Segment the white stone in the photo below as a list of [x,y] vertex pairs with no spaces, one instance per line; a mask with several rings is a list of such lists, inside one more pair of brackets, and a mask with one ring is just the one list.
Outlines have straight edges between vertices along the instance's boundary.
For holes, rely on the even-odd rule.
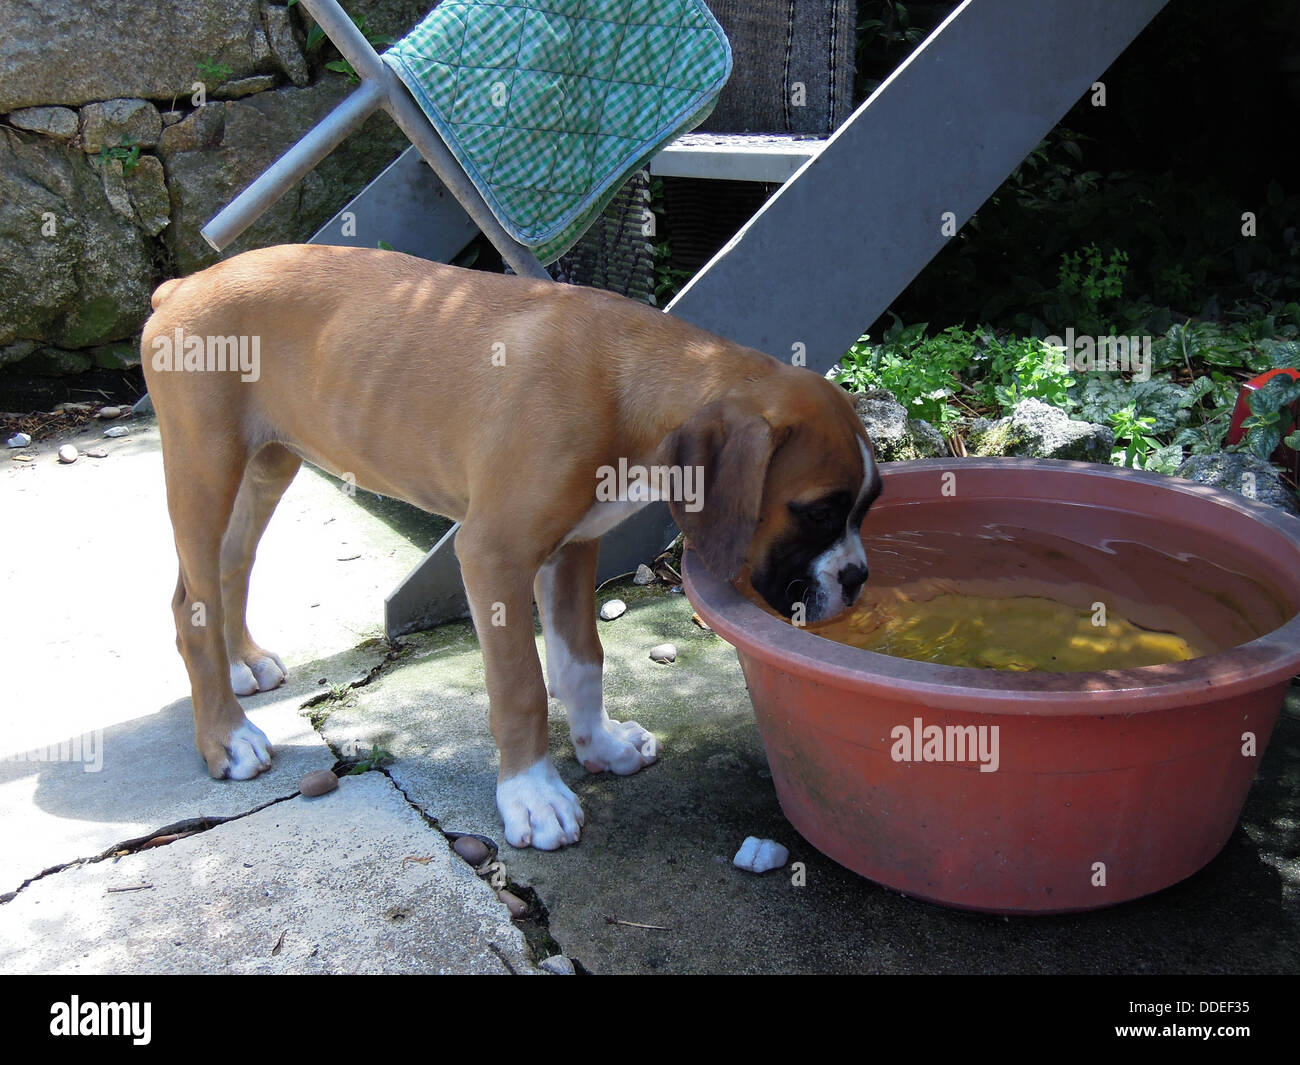
[[23,432],[18,432],[7,440],[7,446],[11,448],[21,448],[29,446],[31,442],[31,436]]
[[130,434],[130,429],[125,426],[118,425],[109,428],[105,430],[103,435],[107,437],[121,437]]
[[757,873],[761,873],[782,867],[787,863],[789,856],[787,848],[773,841],[750,836],[746,838],[733,860],[733,865]]
[[59,448],[57,454],[59,462],[66,464],[75,462],[79,454],[77,448],[70,444],[65,444]]
[[613,620],[621,616],[627,609],[626,605],[621,599],[612,599],[603,604],[600,609],[599,616],[606,621]]
[[649,657],[654,661],[665,664],[675,661],[677,654],[675,646],[670,643],[664,643],[650,648]]

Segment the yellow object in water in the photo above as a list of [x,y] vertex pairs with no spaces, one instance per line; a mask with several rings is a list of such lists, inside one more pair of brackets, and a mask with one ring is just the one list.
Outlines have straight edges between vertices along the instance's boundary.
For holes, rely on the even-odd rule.
[[1129,668],[1186,661],[1204,653],[1178,634],[1147,630],[1104,610],[1083,610],[1043,596],[993,597],[948,593],[920,601],[902,597],[863,603],[838,619],[812,629],[819,636],[880,653],[946,665],[1005,670],[1067,672]]

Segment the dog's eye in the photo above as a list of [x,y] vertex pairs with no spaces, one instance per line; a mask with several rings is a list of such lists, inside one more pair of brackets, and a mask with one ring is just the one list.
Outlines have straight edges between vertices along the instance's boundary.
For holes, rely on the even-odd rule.
[[832,498],[809,503],[791,502],[789,508],[801,522],[808,526],[821,528],[838,527],[845,523],[845,504]]

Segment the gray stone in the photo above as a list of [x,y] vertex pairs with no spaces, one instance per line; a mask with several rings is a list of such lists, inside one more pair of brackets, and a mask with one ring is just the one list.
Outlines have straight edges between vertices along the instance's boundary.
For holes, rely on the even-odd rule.
[[1108,463],[1114,444],[1113,431],[1108,427],[1090,423],[1073,421],[1063,412],[1036,399],[1025,399],[1016,405],[1011,416],[995,420],[978,419],[970,426],[965,443],[968,453],[973,456],[1014,456],[1087,461]]
[[185,112],[177,110],[170,110],[161,113],[161,120],[164,128],[175,124],[183,120],[185,116]]
[[79,126],[77,112],[63,107],[34,107],[17,110],[8,116],[8,122],[16,128],[41,134],[59,140],[68,140],[77,134]]
[[19,432],[8,438],[7,445],[10,448],[23,448],[30,445],[32,439],[30,435],[24,432]]
[[73,146],[0,127],[0,346],[8,347],[18,340],[33,340],[60,348],[75,349],[133,336],[149,312],[149,299],[157,277],[152,250],[138,227],[115,211],[106,194],[97,163]]
[[901,461],[947,456],[948,449],[941,434],[924,420],[909,418],[907,411],[887,389],[874,389],[853,397],[859,417],[871,438],[875,455],[879,462]]
[[159,101],[191,94],[193,82],[200,80],[199,63],[223,63],[236,78],[257,72],[253,32],[261,23],[258,0],[196,0],[185,4],[159,3],[154,0],[46,0],[40,3],[5,3],[0,48],[0,113],[37,105],[57,104],[74,105],[129,96]]
[[276,78],[272,75],[257,75],[225,83],[213,91],[212,95],[214,99],[236,99],[272,89],[276,86]]
[[146,392],[132,407],[132,411],[133,415],[154,414],[154,406],[150,395]]
[[128,98],[110,100],[89,104],[81,109],[81,140],[83,149],[89,153],[99,153],[104,147],[115,148],[124,143],[149,148],[156,147],[162,127],[162,120],[157,108],[146,100]]
[[1296,497],[1271,464],[1245,452],[1225,452],[1212,455],[1192,455],[1176,470],[1176,476],[1241,494],[1260,502],[1270,504],[1292,514],[1300,514]]
[[0,348],[0,367],[19,362],[27,358],[36,350],[37,344],[34,340],[24,339]]
[[602,620],[609,621],[614,620],[621,616],[627,609],[626,604],[623,600],[615,598],[608,601],[601,605],[599,615]]
[[157,236],[170,222],[170,197],[166,186],[164,169],[160,160],[154,155],[142,155],[137,164],[125,178],[125,185],[133,210],[136,222],[144,232],[151,236]]
[[548,956],[538,964],[539,968],[546,972],[557,975],[576,975],[574,963],[563,954]]
[[651,648],[649,652],[649,657],[654,661],[663,664],[669,664],[675,661],[677,656],[677,651],[675,646],[670,643],[662,643]]
[[267,41],[271,51],[283,71],[295,85],[301,87],[310,82],[310,72],[300,44],[294,32],[288,8],[269,4],[263,10]]
[[91,348],[88,353],[97,367],[109,369],[127,369],[140,365],[141,359],[139,345],[131,341],[120,341]]
[[109,204],[118,215],[134,223],[136,219],[135,210],[126,186],[123,161],[116,158],[108,158],[102,161],[101,172],[104,194]]
[[[165,128],[159,146],[171,197],[171,223],[164,235],[179,275],[192,273],[216,262],[220,258],[199,234],[203,226],[350,92],[342,78],[326,78],[307,88],[286,87],[233,101],[210,101],[178,124]],[[388,120],[377,115],[344,142],[223,253],[225,258],[254,247],[305,240],[398,154],[407,142]]]
[[43,346],[38,348],[22,362],[23,372],[35,376],[65,376],[84,372],[92,367],[92,359],[90,355],[81,350],[68,350],[55,347]]

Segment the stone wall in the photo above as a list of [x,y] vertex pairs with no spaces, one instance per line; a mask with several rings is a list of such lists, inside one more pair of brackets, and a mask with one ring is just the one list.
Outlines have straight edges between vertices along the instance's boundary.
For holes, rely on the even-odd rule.
[[[154,287],[165,278],[195,272],[219,258],[198,234],[208,220],[347,94],[351,87],[343,75],[323,69],[334,54],[328,44],[304,51],[309,17],[296,5],[260,0],[190,0],[180,5],[147,0],[0,0],[0,272],[0,369],[35,374],[64,373],[137,362],[136,340]],[[407,142],[386,115],[375,115],[226,251],[226,256],[252,247],[305,240],[399,153]],[[345,0],[344,5],[371,35],[400,36],[432,6],[432,0]]]

